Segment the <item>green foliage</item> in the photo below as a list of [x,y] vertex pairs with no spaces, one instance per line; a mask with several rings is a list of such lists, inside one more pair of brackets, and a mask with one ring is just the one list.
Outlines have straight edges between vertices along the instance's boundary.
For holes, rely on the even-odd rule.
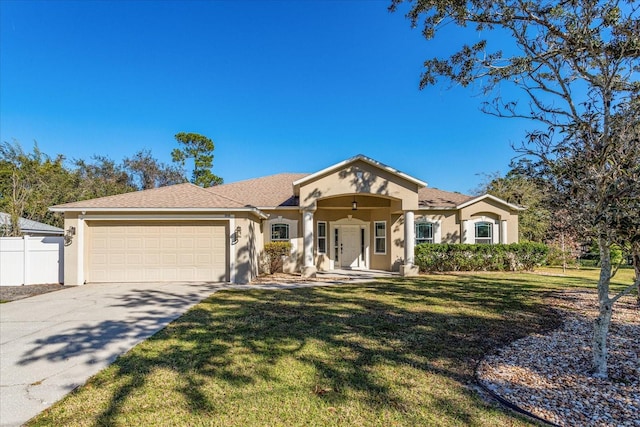
[[572,248],[567,248],[563,251],[562,247],[554,242],[553,244],[548,244],[549,251],[547,257],[546,264],[550,266],[556,266],[579,267],[578,259]]
[[623,261],[623,251],[622,249],[619,245],[616,244],[612,245],[610,250],[611,262],[614,265],[620,265]]
[[184,171],[177,167],[162,163],[153,157],[150,150],[139,150],[133,157],[123,159],[123,167],[128,171],[130,178],[138,188],[143,190],[187,182]]
[[[589,265],[589,261],[591,261],[591,265],[600,266],[600,258],[598,242],[594,239],[592,242],[588,252],[582,255],[582,260],[585,265]],[[613,266],[624,264],[624,259],[627,255],[621,246],[617,244],[613,244],[609,247],[610,255],[610,261]]]
[[90,162],[81,159],[74,162],[75,170],[74,172],[78,180],[78,186],[76,190],[77,200],[84,200],[136,191],[137,189],[132,181],[131,177],[124,167],[108,157],[101,155],[93,155]]
[[17,141],[0,143],[0,211],[10,214],[12,224],[0,230],[0,234],[20,236],[21,232],[17,226],[18,218],[22,217],[63,228],[63,218],[61,214],[51,212],[47,209],[53,205],[157,187],[186,181],[183,172],[176,167],[164,165],[153,158],[148,150],[141,151],[119,163],[105,156],[95,155],[88,161],[81,159],[76,160],[69,165],[61,153],[53,158],[41,151],[35,143],[31,152],[26,152]]
[[279,271],[282,271],[283,263],[283,258],[289,256],[291,251],[291,243],[287,241],[275,241],[273,242],[269,242],[264,245],[264,252],[268,259],[270,269],[269,271],[271,275]]
[[508,270],[512,271],[531,270],[545,262],[548,252],[548,247],[544,244],[532,242],[521,243],[488,245],[474,244],[420,244],[415,247],[415,261],[421,271],[435,272],[454,271],[501,271]]
[[514,166],[504,177],[497,173],[486,176],[488,182],[482,184],[476,191],[480,194],[491,194],[513,204],[527,208],[519,213],[519,241],[526,241],[543,242],[549,237],[550,219],[550,213],[546,201],[545,183],[523,172],[522,163]]
[[223,178],[217,176],[212,173],[214,144],[212,140],[200,134],[180,132],[174,136],[176,140],[182,148],[176,148],[171,153],[173,161],[184,167],[187,159],[193,159],[194,165],[191,182],[202,187],[208,187],[221,184],[223,183]]
[[61,227],[63,223],[63,216],[48,211],[48,207],[54,204],[72,201],[75,195],[74,190],[78,183],[76,177],[63,165],[64,157],[59,155],[55,158],[50,157],[39,150],[35,143],[32,152],[25,152],[18,142],[11,143],[5,142],[0,144],[0,210],[9,214],[11,218],[11,225],[4,230],[4,234],[16,236],[22,235],[18,225],[18,218],[23,217]]

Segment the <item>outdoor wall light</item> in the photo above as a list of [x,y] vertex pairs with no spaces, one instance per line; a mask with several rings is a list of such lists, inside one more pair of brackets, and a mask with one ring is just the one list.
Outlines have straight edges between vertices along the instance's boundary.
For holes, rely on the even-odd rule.
[[357,202],[355,198],[355,195],[352,203],[352,210],[356,211],[357,209]]
[[239,226],[237,226],[235,230],[236,238],[237,239],[241,237],[241,227]]
[[75,236],[76,232],[76,228],[74,226],[70,226],[66,231],[64,237],[63,235],[65,247],[66,246],[71,245],[73,236]]

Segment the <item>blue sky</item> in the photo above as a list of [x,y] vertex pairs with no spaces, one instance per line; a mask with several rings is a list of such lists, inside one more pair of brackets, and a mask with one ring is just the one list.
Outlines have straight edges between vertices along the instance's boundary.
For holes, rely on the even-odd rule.
[[388,1],[136,1],[0,1],[0,140],[17,140],[30,151],[34,139],[45,154],[87,159],[94,154],[106,155],[118,161],[146,147],[156,158],[169,163],[176,132],[198,132],[215,140],[214,172],[229,182],[282,172],[313,172],[361,153],[425,181],[432,187],[468,193],[483,179],[479,174],[508,170],[509,161],[515,156],[509,145],[521,140],[529,123],[491,117],[478,111],[482,98],[476,88],[451,87],[447,81],[420,91],[418,85],[424,59],[451,53],[465,41],[474,42],[480,35],[453,26],[435,40],[427,42],[402,14],[387,12]]

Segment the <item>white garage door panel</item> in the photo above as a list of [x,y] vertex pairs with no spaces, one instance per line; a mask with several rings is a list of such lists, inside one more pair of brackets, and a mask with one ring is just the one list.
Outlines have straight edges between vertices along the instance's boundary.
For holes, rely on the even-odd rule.
[[87,282],[137,282],[160,281],[227,281],[226,226],[223,222],[202,221],[150,223],[111,221],[90,221],[88,225],[88,261]]

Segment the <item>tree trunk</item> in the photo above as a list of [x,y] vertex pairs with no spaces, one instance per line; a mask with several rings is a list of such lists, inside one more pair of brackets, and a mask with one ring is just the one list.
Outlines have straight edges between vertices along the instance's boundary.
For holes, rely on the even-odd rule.
[[605,239],[600,237],[598,242],[600,251],[600,260],[601,268],[598,286],[599,315],[594,324],[594,329],[592,345],[593,376],[606,379],[608,375],[607,370],[607,339],[612,313],[612,302],[609,296],[609,287],[611,276],[611,263],[609,242]]
[[565,246],[564,233],[561,233],[561,244],[563,268],[563,273],[566,273],[566,251]]
[[[640,241],[633,241],[632,244],[632,248],[631,252],[632,256],[632,263],[634,268],[635,274],[634,281],[637,282],[640,277]],[[640,306],[640,288],[636,288],[637,301],[637,305]]]

